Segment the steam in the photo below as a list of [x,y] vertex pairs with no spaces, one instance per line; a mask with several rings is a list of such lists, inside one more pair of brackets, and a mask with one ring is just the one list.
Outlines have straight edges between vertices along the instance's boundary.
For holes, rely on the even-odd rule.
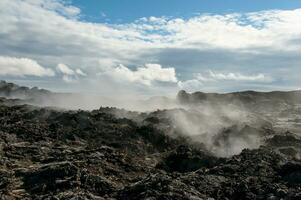
[[204,103],[204,104],[175,111],[168,114],[171,119],[176,131],[184,136],[188,136],[192,142],[202,143],[206,148],[208,150],[218,156],[222,157],[226,157],[238,154],[245,148],[252,149],[258,148],[262,144],[260,127],[264,126],[263,120],[259,120],[259,116],[255,116],[255,114],[249,112],[242,107],[240,107],[233,105],[212,105],[208,103]]
[[[131,111],[144,112],[148,116],[156,113],[152,111],[158,110],[159,115],[165,112],[165,116],[171,124],[163,124],[167,121],[158,119],[163,126],[170,127],[169,130],[163,130],[168,134],[173,133],[172,136],[183,136],[187,137],[194,143],[201,143],[208,150],[218,156],[225,157],[240,153],[245,148],[251,149],[258,148],[262,143],[262,132],[261,128],[268,124],[263,118],[250,111],[237,102],[233,102],[232,104],[220,102],[218,103],[213,103],[209,101],[203,101],[202,103],[185,105],[174,98],[162,97],[155,97],[143,99],[138,99],[137,96],[131,96],[106,97],[95,95],[74,94],[66,93],[54,93],[36,88],[30,88],[20,87],[13,84],[2,83],[0,96],[23,99],[23,103],[31,104],[44,107],[54,107],[72,110],[92,110],[101,107],[116,107]],[[134,117],[129,111],[115,113],[116,117],[121,118],[138,118],[141,113],[136,113]]]
[[[44,95],[28,100],[27,103],[43,107],[47,106],[61,108],[71,110],[92,110],[101,107],[114,107],[132,111],[143,112],[147,113],[156,110],[168,110],[167,117],[171,120],[173,131],[182,136],[190,138],[193,143],[200,143],[204,145],[207,150],[220,157],[226,157],[238,154],[245,148],[252,149],[258,148],[262,144],[259,127],[260,128],[259,117],[241,107],[233,105],[213,105],[209,103],[205,103],[195,106],[184,106],[175,99],[164,97],[155,97],[148,99],[136,99],[124,96],[119,98],[115,98],[103,97],[95,95],[67,94],[51,93],[51,95]],[[115,113],[117,118],[133,118],[133,116],[127,114],[127,112]],[[24,97],[24,93],[12,96],[16,98]],[[247,127],[256,127],[256,129],[246,128]]]
[[75,110],[79,109],[86,110],[90,110],[97,109],[101,107],[114,107],[131,111],[148,112],[159,109],[170,109],[175,108],[179,106],[174,99],[165,97],[157,97],[149,99],[138,99],[133,97],[125,96],[120,96],[116,98],[93,95],[69,94],[65,95],[59,94],[49,98],[45,98],[41,99],[36,103],[41,106],[51,106],[58,107],[66,109]]

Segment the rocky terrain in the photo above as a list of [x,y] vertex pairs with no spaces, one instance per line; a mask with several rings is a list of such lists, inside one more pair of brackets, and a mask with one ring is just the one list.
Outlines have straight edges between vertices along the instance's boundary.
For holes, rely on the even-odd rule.
[[[164,200],[181,199],[271,199],[301,199],[301,139],[299,130],[301,121],[300,92],[278,92],[268,93],[246,92],[226,94],[213,94],[199,93],[189,94],[184,91],[180,91],[177,98],[179,108],[158,110],[150,112],[133,112],[122,109],[103,107],[89,111],[83,110],[71,110],[55,107],[39,106],[35,100],[46,93],[51,96],[51,92],[38,89],[24,89],[2,82],[0,86],[1,95],[0,104],[0,199],[160,199]],[[24,96],[16,96],[16,91]],[[32,106],[31,101],[35,102]]]

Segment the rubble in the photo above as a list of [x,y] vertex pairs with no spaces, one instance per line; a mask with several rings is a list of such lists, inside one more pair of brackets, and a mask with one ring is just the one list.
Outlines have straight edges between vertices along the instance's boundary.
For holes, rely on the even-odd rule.
[[301,199],[301,179],[300,140],[299,135],[289,132],[277,132],[271,125],[261,128],[250,125],[240,126],[230,126],[214,137],[214,144],[221,146],[225,144],[231,145],[231,138],[237,137],[243,139],[253,135],[262,139],[262,144],[258,148],[242,150],[239,154],[223,157],[219,157],[202,143],[180,134],[179,130],[172,125],[172,120],[165,113],[177,111],[158,111],[150,113],[129,112],[112,108],[102,108],[92,111],[70,110],[14,104],[3,97],[0,102],[0,199],[151,199],[196,199]]

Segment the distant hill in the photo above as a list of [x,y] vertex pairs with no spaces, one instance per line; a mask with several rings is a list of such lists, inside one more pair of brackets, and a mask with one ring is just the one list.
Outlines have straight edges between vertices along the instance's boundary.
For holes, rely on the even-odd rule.
[[104,106],[123,108],[130,110],[141,111],[150,111],[158,109],[170,109],[188,106],[207,105],[216,106],[221,105],[225,106],[229,105],[233,105],[253,111],[261,112],[261,111],[273,113],[276,112],[280,112],[283,110],[288,110],[295,106],[301,105],[301,91],[277,91],[267,92],[247,91],[228,93],[206,93],[202,92],[188,93],[183,90],[179,91],[176,98],[170,98],[163,96],[157,96],[144,100],[133,97],[114,98],[96,95],[73,93],[58,93],[36,87],[31,88],[22,86],[4,81],[0,81],[0,97],[4,97],[10,99],[19,99],[15,102],[41,106],[52,106],[70,109],[85,109],[89,110],[98,108]]
[[96,109],[100,107],[113,107],[124,108],[129,110],[142,111],[169,108],[173,108],[177,106],[175,100],[162,96],[151,97],[151,98],[145,100],[132,96],[116,98],[98,95],[89,94],[71,93],[60,93],[54,92],[36,87],[31,88],[22,86],[4,81],[0,81],[0,97],[4,97],[10,99],[14,99],[17,101],[9,101],[18,104],[28,104],[38,106],[47,106],[64,108],[69,109],[82,109],[87,110]]
[[43,89],[39,89],[38,87],[28,88],[30,87],[20,86],[13,83],[9,83],[5,81],[1,80],[3,81],[0,81],[0,96],[3,97],[12,98],[27,99],[31,99],[39,96],[46,95],[50,95],[51,93],[50,91]]
[[228,93],[221,94],[217,93],[206,93],[202,92],[188,93],[184,90],[180,90],[177,95],[177,100],[180,104],[185,105],[196,105],[205,103],[216,104],[224,104],[222,105],[234,104],[238,106],[243,106],[250,109],[265,109],[263,110],[272,109],[279,109],[284,106],[301,104],[301,91],[277,91],[267,92],[247,91]]
[[264,101],[269,101],[267,100],[276,101],[296,102],[301,100],[301,91],[276,91],[268,92],[246,91],[238,92],[219,94],[221,93],[206,93],[202,92],[188,93],[186,91],[182,90],[178,93],[177,97],[178,101],[182,103],[198,103],[206,101],[221,102],[242,101],[240,102],[246,103]]

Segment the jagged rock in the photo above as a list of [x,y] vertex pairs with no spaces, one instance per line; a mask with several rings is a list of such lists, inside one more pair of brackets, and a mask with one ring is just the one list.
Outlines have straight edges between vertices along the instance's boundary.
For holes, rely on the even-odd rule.
[[82,172],[80,179],[81,183],[81,187],[85,188],[90,191],[100,196],[108,195],[115,191],[116,189],[113,183],[107,179],[103,177],[95,175],[88,174],[87,172]]
[[[53,108],[43,108],[19,104],[25,101],[0,98],[0,198],[5,199],[197,199],[301,199],[300,184],[301,175],[300,168],[300,137],[296,134],[280,131],[274,127],[276,112],[283,117],[292,112],[296,115],[300,114],[297,108],[291,106],[299,92],[289,93],[267,93],[245,92],[221,95],[201,93],[192,95],[182,91],[179,96],[189,109],[158,110],[150,113],[129,112],[123,109],[111,108],[102,108],[92,111],[61,110]],[[244,123],[237,124],[227,116],[218,116],[219,120],[215,121],[201,109],[196,111],[192,107],[201,102],[217,105],[216,114],[221,107],[217,104],[225,101],[231,104],[236,103],[238,98],[247,109],[254,107],[254,111],[247,115]],[[211,133],[212,129],[198,135],[199,129],[194,130],[195,135],[184,132],[176,121],[175,116],[188,117],[187,127],[194,124],[220,126],[217,132]],[[221,151],[226,151],[226,146],[232,147],[238,140],[253,141],[253,136],[260,139],[262,146],[240,146],[236,155],[230,154],[220,159],[213,149],[219,147]],[[267,116],[260,112],[265,106],[276,109]],[[205,136],[209,136],[213,134],[211,145],[206,144]],[[38,93],[39,90],[21,88],[21,90]],[[12,91],[18,90],[13,84],[7,88]],[[179,123],[184,118],[178,118]],[[294,124],[300,121],[292,120]]]
[[6,171],[2,170],[0,170],[0,190],[6,189],[9,184],[11,180],[11,176],[12,177],[10,173]]
[[70,188],[79,185],[78,178],[78,168],[69,162],[62,162],[58,163],[53,163],[36,167],[38,168],[29,169],[28,171],[20,172],[19,171],[18,176],[22,176],[24,181],[24,187],[31,193],[42,193],[46,191],[51,191],[62,190]]
[[283,179],[287,181],[291,184],[300,184],[301,186],[301,162],[289,162],[287,163],[281,167],[280,171],[280,175],[284,178]]
[[171,177],[165,174],[154,174],[148,176],[142,180],[132,185],[126,187],[119,191],[117,195],[117,199],[134,199],[132,200],[139,199],[162,199],[166,200],[177,199],[183,199],[190,200],[188,199],[200,200],[205,198],[206,196],[202,194],[198,191],[192,187],[190,187],[183,183],[179,180],[173,177]]
[[197,150],[192,149],[187,146],[180,145],[176,150],[172,152],[165,158],[164,158],[163,162],[158,165],[159,169],[161,167],[167,171],[171,171],[171,172],[175,171],[182,172],[188,172],[197,170],[203,167],[207,168],[216,165],[218,162],[218,158],[215,157],[211,155],[207,152],[207,153]]
[[273,138],[269,138],[266,140],[266,144],[270,146],[279,147],[283,147],[293,146],[301,148],[301,141],[300,137],[297,136],[292,133],[288,132],[285,133],[281,135],[275,135],[271,137]]

